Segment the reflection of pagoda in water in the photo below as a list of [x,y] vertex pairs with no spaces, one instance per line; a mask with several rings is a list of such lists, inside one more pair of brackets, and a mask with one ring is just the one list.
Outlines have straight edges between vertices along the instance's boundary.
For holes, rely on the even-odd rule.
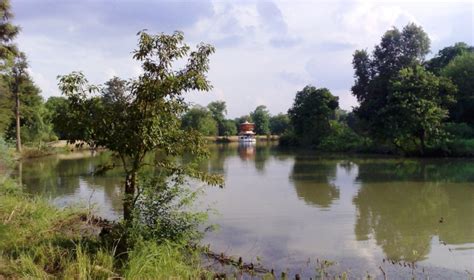
[[242,143],[255,143],[256,141],[254,129],[255,129],[255,124],[253,123],[249,123],[248,121],[244,121],[246,122],[240,124],[239,127],[239,142]]
[[240,142],[238,148],[239,157],[243,160],[252,160],[255,158],[256,152],[256,148],[254,143],[246,142]]

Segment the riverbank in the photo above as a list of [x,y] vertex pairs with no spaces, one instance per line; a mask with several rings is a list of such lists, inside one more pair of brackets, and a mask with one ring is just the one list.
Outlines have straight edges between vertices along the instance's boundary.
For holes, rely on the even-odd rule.
[[[205,137],[205,139],[210,142],[217,143],[230,143],[239,142],[239,136],[209,136]],[[280,136],[276,135],[256,135],[255,137],[257,142],[275,142],[279,141]]]
[[167,279],[174,277],[178,279],[195,279],[203,277],[207,279],[210,272],[205,270],[201,265],[199,252],[182,244],[166,242],[160,244],[149,241],[138,242],[133,248],[127,251],[128,258],[125,262],[121,257],[116,255],[116,243],[103,237],[102,229],[109,224],[93,217],[86,209],[77,209],[71,208],[57,209],[44,199],[26,195],[16,183],[10,179],[5,179],[0,185],[0,268],[0,279],[22,279],[26,278],[45,279],[55,278],[64,279],[105,279],[116,278],[137,279]]
[[61,154],[73,152],[87,151],[91,149],[86,143],[72,144],[68,143],[66,140],[59,140],[51,142],[43,143],[39,145],[23,145],[21,153],[17,153],[14,148],[8,145],[4,145],[9,149],[8,153],[12,156],[11,157],[17,160],[24,159],[31,159],[44,157],[53,155],[57,154]]

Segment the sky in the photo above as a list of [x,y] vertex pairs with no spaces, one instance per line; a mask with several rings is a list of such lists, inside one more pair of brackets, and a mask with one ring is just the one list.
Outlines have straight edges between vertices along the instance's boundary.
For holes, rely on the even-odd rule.
[[27,54],[30,66],[30,73],[45,98],[60,95],[57,85],[57,76],[81,70],[92,83],[100,84],[115,76],[126,79],[136,77],[141,73],[140,65],[133,61],[131,53],[136,48],[138,31],[145,29],[152,33],[170,33],[176,30],[184,31],[185,41],[194,48],[200,42],[210,43],[216,47],[216,52],[211,57],[209,77],[214,89],[206,93],[187,93],[185,99],[194,104],[207,105],[210,101],[221,100],[226,101],[229,118],[247,114],[259,105],[265,105],[272,114],[286,112],[292,104],[296,92],[309,84],[319,87],[325,87],[338,96],[341,109],[350,110],[358,103],[349,91],[354,81],[351,62],[354,51],[358,49],[366,49],[371,52],[385,31],[393,27],[401,28],[411,22],[422,26],[431,39],[431,57],[444,47],[461,41],[474,45],[474,1],[404,0],[397,1],[379,0],[325,0],[321,1],[297,0],[288,1],[216,0],[162,0],[11,0],[16,23],[23,29],[17,39],[18,46]]

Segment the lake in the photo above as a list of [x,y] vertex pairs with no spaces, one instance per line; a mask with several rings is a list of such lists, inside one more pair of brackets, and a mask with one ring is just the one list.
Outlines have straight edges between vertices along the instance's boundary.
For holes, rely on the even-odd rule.
[[[211,206],[218,213],[211,216],[210,223],[220,225],[218,230],[207,234],[202,243],[209,244],[213,251],[241,257],[246,261],[261,262],[263,266],[279,271],[286,270],[306,276],[314,275],[317,267],[324,259],[335,262],[325,270],[335,273],[345,271],[351,276],[359,278],[367,274],[382,276],[382,270],[393,278],[417,277],[435,279],[469,279],[474,271],[474,161],[469,159],[417,159],[339,155],[322,155],[312,151],[284,151],[273,145],[241,146],[237,144],[217,145],[210,145],[211,157],[201,165],[204,169],[224,175],[226,184],[224,189],[207,187],[199,207]],[[110,219],[119,218],[122,212],[122,176],[120,170],[113,170],[101,176],[92,176],[91,172],[98,166],[109,161],[109,153],[102,153],[92,157],[88,152],[59,155],[24,161],[17,168],[17,176],[29,193],[47,195],[55,205],[64,206],[78,203],[94,206],[98,214]],[[414,270],[406,264],[416,262],[418,266]]]

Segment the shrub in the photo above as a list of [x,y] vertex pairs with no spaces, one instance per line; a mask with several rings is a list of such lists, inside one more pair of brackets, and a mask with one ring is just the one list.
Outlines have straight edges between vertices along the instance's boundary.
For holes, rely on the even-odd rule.
[[466,123],[446,123],[445,126],[445,130],[451,135],[455,138],[474,138],[474,128]]
[[136,203],[136,218],[131,229],[132,238],[138,236],[139,239],[152,240],[159,242],[168,241],[185,243],[199,239],[202,235],[198,228],[207,218],[207,213],[203,212],[193,212],[189,209],[199,194],[199,190],[194,191],[184,185],[181,178],[175,178],[171,180],[156,176],[147,177],[143,175],[140,181],[140,187],[143,191],[138,198]]

